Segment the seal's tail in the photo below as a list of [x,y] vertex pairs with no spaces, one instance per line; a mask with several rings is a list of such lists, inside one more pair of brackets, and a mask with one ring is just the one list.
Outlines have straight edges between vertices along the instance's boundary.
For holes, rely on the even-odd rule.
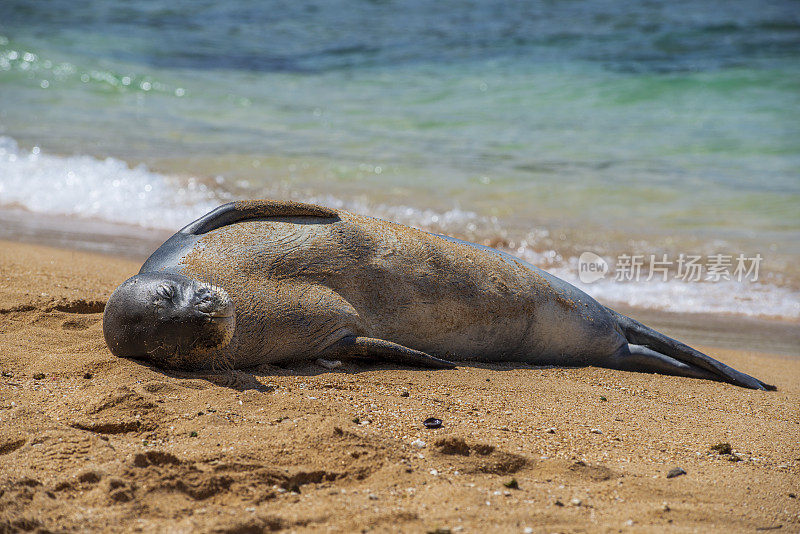
[[606,308],[616,321],[622,333],[629,343],[627,347],[622,347],[625,353],[620,355],[620,361],[630,360],[635,368],[637,363],[647,362],[646,366],[654,370],[674,374],[719,380],[747,388],[763,390],[776,390],[777,388],[736,370],[686,345],[613,310]]

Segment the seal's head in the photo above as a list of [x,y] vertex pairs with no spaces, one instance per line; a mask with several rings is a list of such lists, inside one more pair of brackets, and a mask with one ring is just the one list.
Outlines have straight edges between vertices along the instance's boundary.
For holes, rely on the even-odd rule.
[[103,318],[103,327],[106,343],[115,356],[142,359],[162,367],[190,369],[213,367],[217,364],[224,365],[217,355],[231,340],[235,327],[234,302],[222,288],[178,274],[153,272],[136,275],[127,280],[115,290],[106,305]]

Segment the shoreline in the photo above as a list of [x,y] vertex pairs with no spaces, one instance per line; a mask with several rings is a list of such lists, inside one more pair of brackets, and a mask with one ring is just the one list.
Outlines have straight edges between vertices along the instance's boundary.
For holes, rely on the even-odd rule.
[[120,224],[97,219],[86,219],[67,216],[36,213],[23,209],[0,208],[0,240],[46,246],[67,250],[95,253],[142,262],[174,232],[131,225]]
[[[545,368],[488,364],[465,365],[446,371],[349,362],[332,371],[310,364],[271,366],[214,374],[164,371],[110,355],[102,335],[102,305],[119,282],[138,270],[139,262],[108,255],[4,241],[0,248],[0,530],[179,531],[245,532],[271,530],[306,532],[400,531],[503,532],[602,531],[795,531],[800,524],[798,429],[800,425],[800,359],[760,352],[714,348],[708,352],[728,364],[778,386],[778,391],[754,391],[712,381],[592,368]],[[431,416],[443,420],[441,429],[426,429],[421,422]],[[729,442],[730,452],[718,452],[712,447]],[[676,467],[686,474],[666,477]]]

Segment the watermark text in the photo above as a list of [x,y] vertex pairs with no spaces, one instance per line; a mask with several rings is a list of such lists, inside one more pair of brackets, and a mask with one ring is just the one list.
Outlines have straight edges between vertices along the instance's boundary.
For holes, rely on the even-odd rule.
[[686,282],[694,282],[745,281],[754,282],[758,281],[760,265],[763,259],[760,253],[749,256],[744,254],[732,255],[720,254],[704,255],[682,254],[671,257],[667,254],[621,254],[616,259],[613,272],[607,260],[596,254],[588,251],[581,254],[578,261],[578,278],[585,283],[592,283],[612,275],[614,281],[625,282],[680,280]]

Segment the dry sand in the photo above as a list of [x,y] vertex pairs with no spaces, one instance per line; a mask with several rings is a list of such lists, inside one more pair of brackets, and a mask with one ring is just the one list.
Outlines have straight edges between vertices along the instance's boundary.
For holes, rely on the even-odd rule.
[[[103,304],[116,285],[139,269],[138,263],[111,257],[0,241],[0,477],[0,531],[211,531],[228,532],[295,531],[506,532],[611,531],[799,531],[800,521],[800,358],[700,347],[729,364],[779,386],[779,392],[753,391],[706,381],[595,369],[544,369],[483,365],[440,371],[348,364],[334,372],[315,367],[271,367],[214,376],[165,372],[111,356],[104,344],[101,320]],[[444,421],[442,429],[425,429],[421,422],[432,415]],[[731,443],[733,454],[722,454],[710,448],[722,442]],[[666,478],[675,466],[687,471],[682,477]]]

